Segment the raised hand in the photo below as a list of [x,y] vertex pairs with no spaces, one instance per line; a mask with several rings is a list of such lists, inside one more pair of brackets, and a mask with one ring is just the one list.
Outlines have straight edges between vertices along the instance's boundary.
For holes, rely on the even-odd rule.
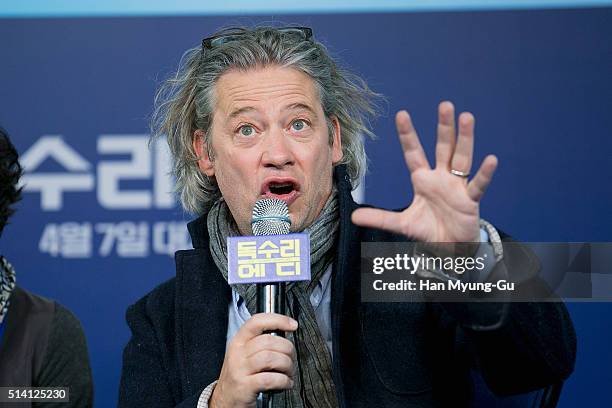
[[488,186],[497,167],[497,158],[492,155],[486,157],[475,176],[468,183],[468,177],[472,166],[475,118],[471,113],[464,112],[459,117],[458,137],[456,137],[454,106],[449,102],[443,102],[439,104],[436,152],[436,166],[432,169],[427,159],[407,111],[399,111],[396,116],[396,124],[406,164],[411,174],[411,179],[414,191],[413,200],[409,207],[401,212],[367,208],[358,209],[352,213],[352,222],[361,226],[381,229],[404,235],[416,241],[435,243],[440,242],[477,242],[479,238],[479,203]]

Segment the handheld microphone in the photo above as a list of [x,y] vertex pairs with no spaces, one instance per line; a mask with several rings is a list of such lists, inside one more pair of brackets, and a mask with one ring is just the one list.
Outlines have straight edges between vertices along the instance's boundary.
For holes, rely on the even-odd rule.
[[[291,224],[287,204],[279,199],[264,198],[257,201],[254,207],[252,215],[252,228],[254,236],[228,237],[227,241],[228,253],[228,284],[257,283],[257,312],[286,314],[286,282],[305,280],[311,280],[310,267],[310,248],[309,235],[302,233],[289,234],[289,229]],[[259,393],[257,400],[257,408],[273,408],[273,394],[269,392]],[[283,331],[271,331],[271,335],[285,336]]]
[[[254,236],[273,235],[284,235],[289,233],[291,223],[287,203],[279,199],[260,199],[255,204],[252,214],[252,230]],[[286,291],[285,282],[257,283],[257,313],[271,313],[286,314]],[[270,334],[284,337],[284,332],[280,331],[271,331]]]

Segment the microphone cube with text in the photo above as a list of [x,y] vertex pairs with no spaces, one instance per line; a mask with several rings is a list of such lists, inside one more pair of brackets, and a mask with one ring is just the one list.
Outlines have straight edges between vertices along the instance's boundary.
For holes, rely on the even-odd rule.
[[305,233],[289,233],[290,222],[287,205],[283,200],[266,198],[257,201],[253,210],[252,225],[254,236],[227,237],[228,259],[228,281],[229,285],[240,284],[260,284],[298,281],[311,279],[310,268],[310,246],[309,235]]

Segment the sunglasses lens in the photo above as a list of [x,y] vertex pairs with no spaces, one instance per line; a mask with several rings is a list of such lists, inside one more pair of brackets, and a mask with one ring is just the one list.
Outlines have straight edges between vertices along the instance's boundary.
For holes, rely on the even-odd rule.
[[240,38],[241,34],[232,34],[230,35],[225,35],[213,38],[209,41],[210,47],[214,47],[219,46],[228,42],[230,42]]

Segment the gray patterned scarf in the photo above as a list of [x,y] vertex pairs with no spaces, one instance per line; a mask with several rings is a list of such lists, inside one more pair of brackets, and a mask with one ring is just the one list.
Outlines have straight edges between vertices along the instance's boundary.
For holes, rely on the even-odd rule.
[[[287,283],[287,302],[289,315],[298,321],[299,327],[296,332],[288,334],[288,339],[294,343],[298,358],[298,363],[294,387],[278,395],[274,400],[280,402],[282,406],[289,408],[317,408],[338,407],[335,387],[333,382],[331,356],[319,329],[314,310],[310,301],[310,295],[325,271],[333,261],[335,244],[339,223],[337,192],[334,188],[319,216],[311,226],[306,229],[310,236],[311,252],[311,280]],[[220,199],[213,206],[208,214],[207,225],[210,238],[210,248],[214,261],[226,280],[228,276],[227,265],[227,237],[241,235],[224,200]],[[256,313],[256,285],[252,284],[234,285],[234,290],[244,299],[250,314]]]
[[10,263],[4,257],[0,256],[0,324],[2,323],[7,313],[10,302],[10,298],[11,294],[14,289],[16,282],[15,273],[14,269]]

